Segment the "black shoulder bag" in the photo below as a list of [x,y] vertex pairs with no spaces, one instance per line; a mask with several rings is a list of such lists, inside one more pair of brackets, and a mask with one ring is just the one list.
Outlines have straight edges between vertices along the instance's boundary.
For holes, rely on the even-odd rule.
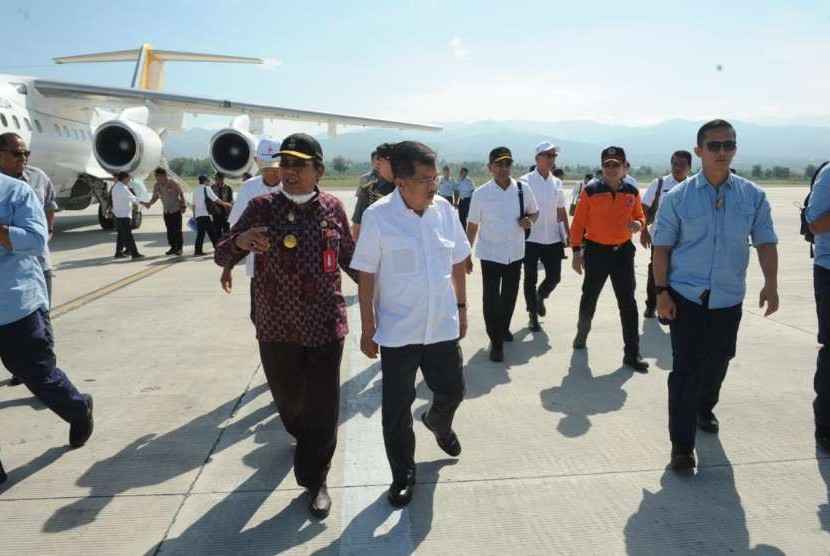
[[[523,195],[522,182],[519,180],[517,180],[518,194],[520,209],[520,219],[526,216],[524,203],[523,199]],[[524,235],[526,240],[528,239],[531,231],[529,228],[525,229],[523,227]]]

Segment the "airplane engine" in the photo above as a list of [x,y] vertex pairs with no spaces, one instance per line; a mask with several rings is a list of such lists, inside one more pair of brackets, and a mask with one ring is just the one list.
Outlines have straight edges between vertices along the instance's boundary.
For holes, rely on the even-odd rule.
[[142,177],[152,172],[154,168],[158,166],[162,156],[162,142],[159,136],[151,129],[141,124],[127,120],[117,119],[102,123],[96,130],[93,141],[93,150],[95,158],[104,169],[112,173],[123,171]]
[[256,153],[257,139],[250,133],[244,130],[232,128],[227,128],[219,131],[212,137],[209,147],[210,162],[215,169],[224,173],[230,178],[239,178],[246,172],[257,174]]

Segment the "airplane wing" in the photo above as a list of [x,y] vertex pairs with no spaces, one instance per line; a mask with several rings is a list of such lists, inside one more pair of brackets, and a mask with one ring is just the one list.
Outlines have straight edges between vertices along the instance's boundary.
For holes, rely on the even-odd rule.
[[264,105],[237,102],[229,100],[204,98],[173,94],[159,91],[101,86],[35,79],[34,86],[41,95],[48,98],[74,99],[121,106],[151,103],[160,109],[196,114],[223,115],[233,116],[243,114],[247,114],[254,118],[287,120],[294,121],[328,123],[331,129],[334,125],[344,125],[430,131],[441,131],[441,127],[432,125],[293,109]]

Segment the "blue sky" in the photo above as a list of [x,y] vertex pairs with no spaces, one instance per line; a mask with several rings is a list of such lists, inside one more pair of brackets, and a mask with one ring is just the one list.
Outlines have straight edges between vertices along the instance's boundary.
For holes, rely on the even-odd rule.
[[[754,122],[792,122],[830,124],[830,71],[830,4],[826,1],[700,1],[688,6],[678,2],[435,2],[307,2],[178,1],[106,2],[79,0],[57,10],[55,2],[35,0],[5,10],[4,35],[9,45],[0,59],[0,72],[111,85],[129,86],[133,68],[130,63],[56,66],[50,60],[55,56],[134,48],[147,41],[157,48],[262,57],[271,61],[266,67],[172,63],[166,66],[164,90],[298,108],[426,122],[527,119],[547,121],[581,119],[637,125],[677,118],[699,119],[718,116]],[[215,119],[201,118],[188,124],[216,127]]]

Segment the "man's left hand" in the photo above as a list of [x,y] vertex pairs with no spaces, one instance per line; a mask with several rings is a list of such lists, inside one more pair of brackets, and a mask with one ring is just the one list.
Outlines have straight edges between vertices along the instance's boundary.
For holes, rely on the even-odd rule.
[[766,285],[760,290],[759,303],[759,308],[763,308],[766,301],[767,306],[764,315],[766,317],[776,312],[779,306],[779,298],[777,288],[767,285]]
[[640,222],[635,220],[628,223],[627,226],[628,230],[632,233],[636,233],[639,232],[642,228],[642,226]]

